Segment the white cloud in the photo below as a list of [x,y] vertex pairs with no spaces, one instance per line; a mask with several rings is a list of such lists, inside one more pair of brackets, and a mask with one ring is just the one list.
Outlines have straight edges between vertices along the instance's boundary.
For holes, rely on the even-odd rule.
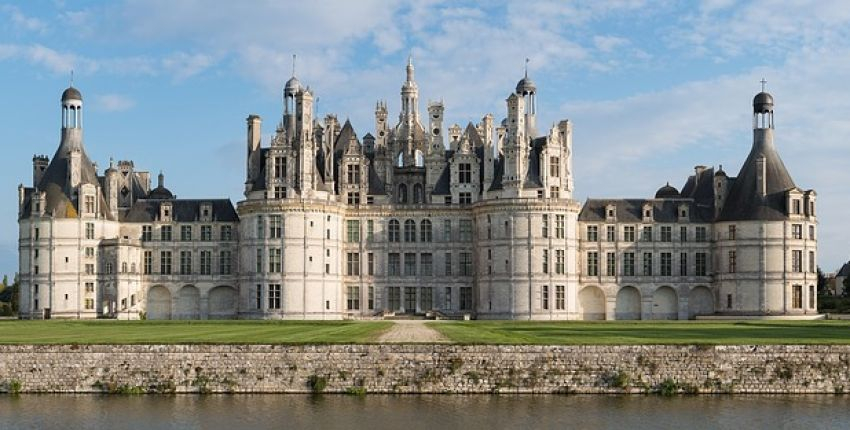
[[25,16],[19,8],[11,5],[4,5],[0,9],[9,15],[9,18],[13,27],[20,30],[38,33],[45,33],[48,29],[47,23],[37,18]]
[[185,79],[197,75],[217,62],[211,55],[201,54],[189,54],[182,52],[178,52],[165,57],[162,61],[162,68],[179,80]]
[[629,40],[621,37],[602,35],[597,35],[593,37],[593,42],[597,50],[607,53],[610,52],[619,47],[621,47],[629,44]]
[[107,112],[117,112],[129,110],[135,106],[135,101],[126,96],[118,94],[104,94],[100,95],[95,95],[94,100],[94,105],[95,109]]

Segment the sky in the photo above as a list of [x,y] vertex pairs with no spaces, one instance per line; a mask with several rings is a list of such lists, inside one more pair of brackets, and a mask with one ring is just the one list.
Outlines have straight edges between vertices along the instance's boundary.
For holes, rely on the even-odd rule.
[[735,176],[752,146],[752,97],[760,90],[762,77],[775,99],[776,146],[798,188],[817,190],[819,214],[819,266],[831,273],[850,257],[850,149],[850,3],[843,0],[681,1],[616,0],[608,1],[493,1],[383,0],[211,2],[200,0],[47,1],[0,3],[0,86],[7,100],[0,105],[0,130],[7,166],[0,171],[0,220],[0,274],[17,271],[17,185],[32,186],[32,155],[53,155],[59,143],[61,92],[72,82],[83,93],[85,149],[103,172],[110,160],[133,160],[137,169],[164,173],[166,186],[183,198],[229,197],[234,203],[241,201],[245,174],[246,116],[258,113],[263,119],[264,146],[282,116],[282,85],[292,74],[295,54],[295,74],[318,97],[317,118],[329,113],[350,119],[359,137],[373,131],[375,101],[386,100],[393,119],[398,113],[407,57],[413,55],[422,111],[429,100],[443,100],[447,124],[476,122],[489,112],[499,120],[505,116],[505,100],[523,74],[525,64],[538,89],[538,129],[565,118],[572,121],[575,197],[649,198],[667,182],[680,189],[696,165],[718,166]]

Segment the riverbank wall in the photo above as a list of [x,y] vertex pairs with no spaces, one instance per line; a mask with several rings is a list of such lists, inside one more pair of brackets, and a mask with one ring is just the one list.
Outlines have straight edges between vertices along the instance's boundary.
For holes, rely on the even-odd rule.
[[399,393],[558,393],[562,394],[583,393],[836,393],[850,392],[850,346],[792,345],[749,346],[535,346],[418,344],[374,345],[0,345],[0,392],[43,393]]

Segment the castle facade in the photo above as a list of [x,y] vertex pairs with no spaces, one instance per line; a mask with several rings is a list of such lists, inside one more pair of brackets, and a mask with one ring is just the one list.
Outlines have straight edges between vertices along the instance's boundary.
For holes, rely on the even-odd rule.
[[762,91],[753,100],[753,146],[737,177],[728,176],[723,170],[698,166],[680,190],[666,184],[651,198],[573,200],[572,124],[566,119],[538,132],[535,84],[526,75],[506,99],[506,118],[497,124],[489,113],[476,124],[444,126],[444,104],[430,102],[421,114],[413,63],[408,62],[398,121],[390,121],[386,102],[376,104],[374,131],[359,137],[348,120],[342,125],[334,115],[314,119],[314,93],[293,76],[284,86],[282,115],[271,138],[263,143],[260,116],[247,116],[245,198],[234,207],[229,199],[180,199],[165,187],[163,174],[153,188],[149,172],[136,170],[132,161],[111,162],[101,175],[83,148],[82,94],[71,86],[61,96],[62,121],[60,145],[53,157],[34,156],[32,186],[19,186],[21,316],[27,318],[216,319],[359,319],[406,313],[498,319],[566,320],[581,319],[686,319],[698,316],[800,316],[816,314],[816,192],[796,187],[774,147],[773,97]]

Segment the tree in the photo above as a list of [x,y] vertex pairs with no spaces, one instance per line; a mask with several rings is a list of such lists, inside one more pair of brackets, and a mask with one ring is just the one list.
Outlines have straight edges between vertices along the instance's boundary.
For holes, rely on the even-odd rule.
[[818,295],[827,295],[828,293],[827,286],[828,282],[826,277],[819,266],[817,268],[817,289]]
[[846,296],[850,296],[850,275],[843,280],[844,294]]

